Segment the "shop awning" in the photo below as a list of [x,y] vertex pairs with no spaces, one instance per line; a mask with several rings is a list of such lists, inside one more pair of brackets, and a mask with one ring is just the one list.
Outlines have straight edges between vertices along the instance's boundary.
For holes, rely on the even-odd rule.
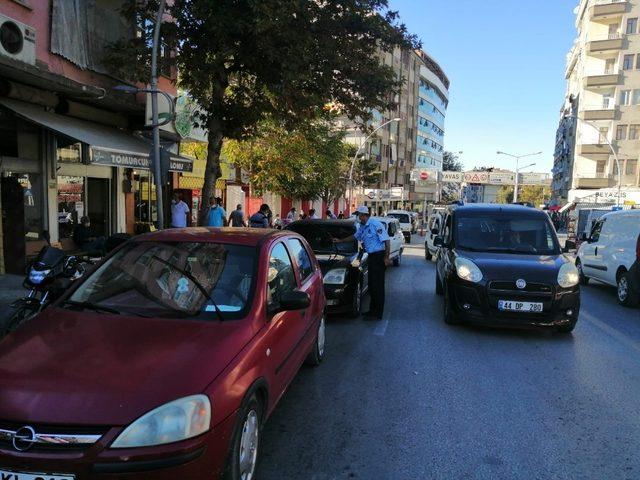
[[[10,109],[19,116],[50,130],[57,132],[67,137],[89,145],[91,163],[132,168],[138,168],[149,169],[152,144],[141,138],[115,128],[46,111],[42,107],[24,102],[6,98],[0,98],[0,104]],[[193,160],[170,153],[169,171],[186,172],[191,172],[193,168]]]

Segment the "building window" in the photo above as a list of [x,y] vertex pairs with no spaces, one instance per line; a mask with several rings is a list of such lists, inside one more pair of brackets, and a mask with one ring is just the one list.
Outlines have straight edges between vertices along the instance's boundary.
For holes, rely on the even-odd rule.
[[635,124],[629,126],[629,140],[636,140],[639,138],[638,136],[640,128],[640,125]]
[[629,70],[633,69],[635,55],[633,54],[627,54],[629,55],[624,55],[623,64],[623,70]]
[[632,96],[633,105],[640,105],[640,89],[634,89],[633,92],[633,98]]
[[625,174],[628,175],[635,175],[637,170],[637,160],[627,160],[626,163]]
[[598,143],[601,144],[607,143],[609,128],[607,127],[600,127],[599,130],[599,139]]
[[620,93],[620,102],[619,102],[621,106],[627,106],[631,104],[631,90],[622,90]]
[[637,32],[638,18],[629,18],[627,21],[626,34],[636,34]]
[[596,168],[596,173],[599,174],[604,174],[606,166],[606,161],[597,161]]
[[616,131],[616,140],[626,140],[627,134],[627,125],[618,125]]
[[72,238],[75,226],[79,223],[82,217],[86,215],[85,210],[85,178],[81,176],[68,176],[60,175],[57,177],[58,191],[58,226],[60,239]]
[[636,69],[640,69],[640,54],[637,54],[636,57]]

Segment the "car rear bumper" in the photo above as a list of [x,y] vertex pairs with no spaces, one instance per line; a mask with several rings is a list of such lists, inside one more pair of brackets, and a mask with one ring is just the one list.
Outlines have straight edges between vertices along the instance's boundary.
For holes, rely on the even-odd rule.
[[[201,480],[217,478],[221,475],[228,456],[236,415],[231,415],[206,435],[177,444],[146,448],[119,450],[105,448],[114,438],[109,438],[83,451],[67,451],[63,449],[47,452],[19,452],[0,448],[0,469],[20,473],[38,473],[74,476],[75,480],[113,480],[117,479],[140,480],[171,480],[180,479]],[[50,478],[44,474],[42,478]]]
[[[550,287],[550,291],[538,292],[525,292],[491,289],[488,282],[481,284],[473,284],[461,281],[453,281],[450,285],[450,295],[451,307],[455,315],[462,321],[478,324],[502,326],[558,327],[575,323],[578,319],[580,307],[580,292],[577,286],[570,289],[562,289],[558,287]],[[534,302],[543,304],[543,311],[539,313],[501,311],[497,308],[499,300],[508,300],[516,302]]]

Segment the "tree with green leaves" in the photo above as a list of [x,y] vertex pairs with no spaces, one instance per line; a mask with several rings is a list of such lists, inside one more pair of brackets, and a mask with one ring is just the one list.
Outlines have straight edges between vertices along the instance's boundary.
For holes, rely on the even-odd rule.
[[344,175],[348,168],[349,160],[349,147],[344,141],[344,132],[333,130],[328,123],[321,121],[300,125],[296,130],[289,130],[272,121],[260,123],[254,136],[245,140],[227,140],[223,148],[224,156],[241,168],[250,173],[252,188],[259,193],[269,191],[288,198],[301,199],[320,198],[329,203],[338,198],[344,193],[345,187]]
[[[459,160],[459,156],[454,153],[446,150],[443,155],[443,171],[451,171],[462,172],[464,167],[463,163]],[[458,184],[450,183],[444,183],[442,187],[442,200],[446,202],[451,202],[460,199],[460,188]]]
[[[379,62],[379,52],[398,47],[412,49],[420,45],[399,21],[397,12],[389,10],[388,0],[331,0],[327,1],[253,0],[174,0],[168,11],[173,20],[164,26],[164,37],[175,50],[181,85],[202,108],[201,124],[208,130],[208,149],[203,196],[210,196],[220,173],[220,154],[224,138],[240,140],[251,136],[264,118],[274,118],[289,128],[323,114],[327,105],[337,106],[341,114],[353,119],[368,119],[372,108],[383,112],[393,107],[393,98],[404,80],[396,78],[392,68]],[[149,44],[135,40],[114,45],[109,58],[111,66],[126,66],[130,77],[134,58],[143,58]],[[158,0],[126,0],[124,15],[152,18]],[[149,78],[138,73],[137,79]]]

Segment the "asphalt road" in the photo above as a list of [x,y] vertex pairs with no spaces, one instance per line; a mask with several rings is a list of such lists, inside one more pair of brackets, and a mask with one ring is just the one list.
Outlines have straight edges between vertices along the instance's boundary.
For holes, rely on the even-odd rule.
[[425,262],[422,246],[413,244],[407,251],[401,267],[388,269],[386,318],[381,322],[332,318],[327,327],[327,356],[321,367],[302,369],[265,427],[258,474],[259,480],[400,479],[640,479],[640,310],[628,310],[616,305],[614,290],[603,286],[587,286],[583,290],[581,318],[572,336],[533,332],[445,326],[441,318],[442,300],[434,294],[434,264]]

